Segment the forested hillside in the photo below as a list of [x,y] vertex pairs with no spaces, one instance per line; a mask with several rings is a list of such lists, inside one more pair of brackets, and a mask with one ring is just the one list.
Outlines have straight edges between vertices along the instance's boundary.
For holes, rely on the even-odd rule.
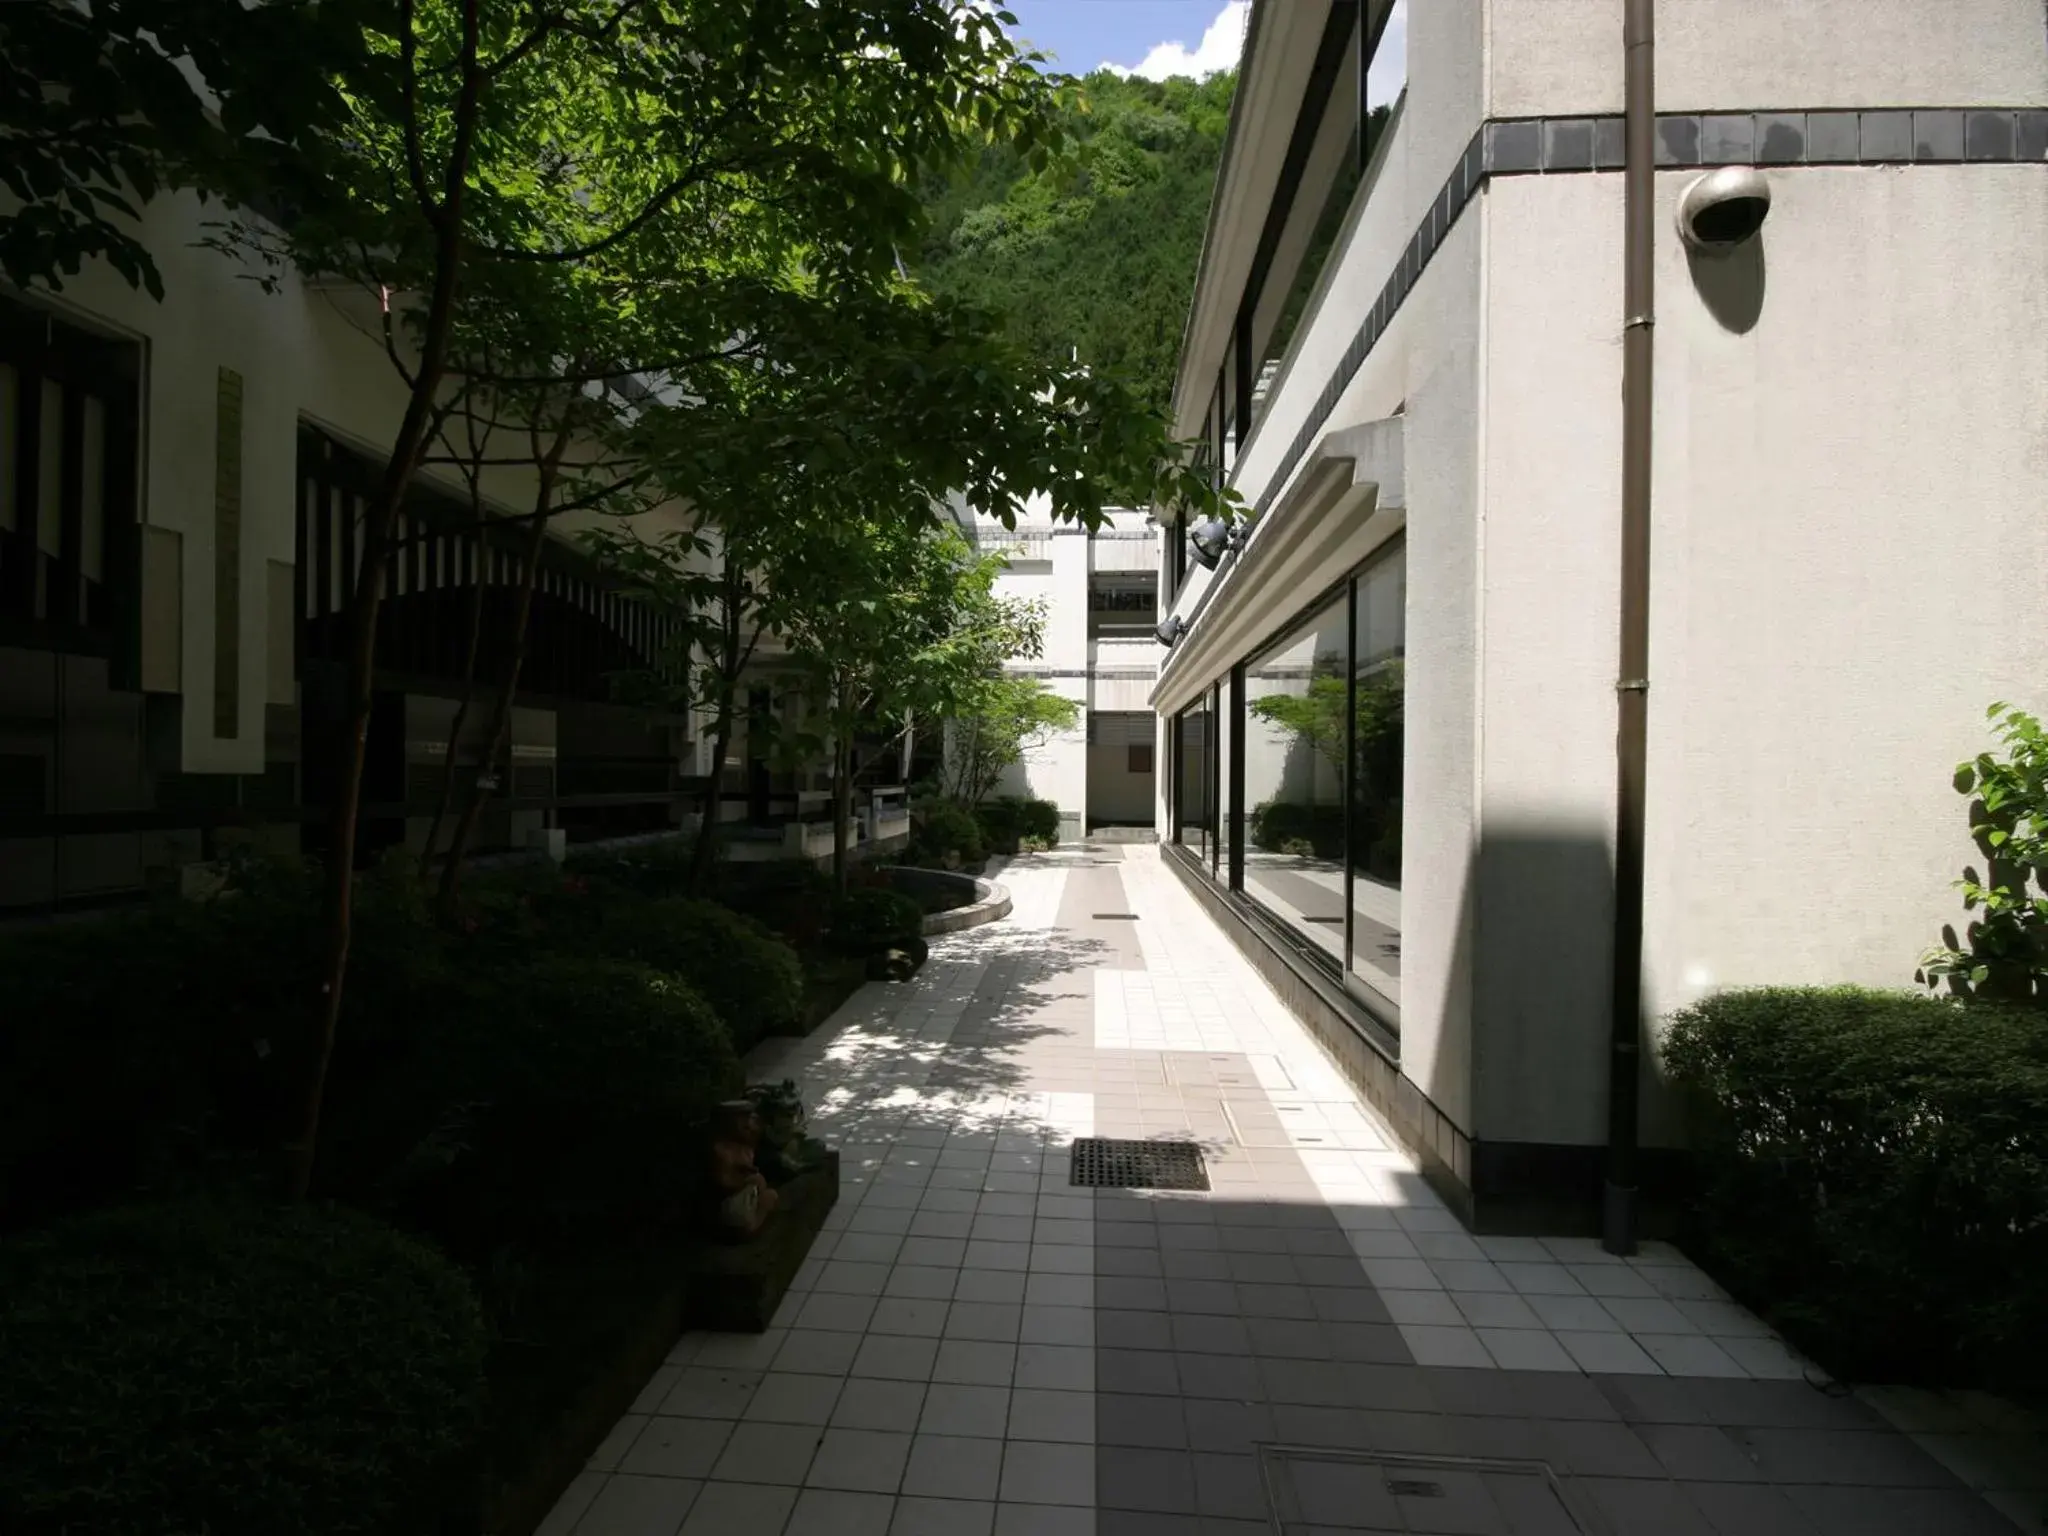
[[1051,356],[1077,349],[1084,362],[1128,376],[1162,407],[1170,393],[1236,74],[1154,82],[1101,71],[1082,79],[1066,117],[1074,151],[1043,172],[1034,172],[1010,149],[990,151],[973,174],[926,195],[934,224],[920,263],[921,276],[936,291],[1007,312],[1026,341]]

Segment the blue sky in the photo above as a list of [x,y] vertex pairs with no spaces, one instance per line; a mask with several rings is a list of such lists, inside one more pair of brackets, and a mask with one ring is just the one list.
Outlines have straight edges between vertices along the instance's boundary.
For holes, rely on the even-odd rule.
[[[1051,56],[1060,70],[1081,75],[1104,65],[1156,79],[1176,75],[1202,75],[1235,65],[1250,0],[996,0],[997,8],[1010,10],[1019,19],[1015,35]],[[1401,3],[1390,20],[1373,72],[1377,101],[1389,101],[1405,71],[1405,3]]]
[[[1151,61],[1145,73],[1201,73],[1233,63],[1242,29],[1242,3],[1231,5],[1224,0],[1009,0],[1000,6],[1019,17],[1017,35],[1051,56],[1062,71],[1084,74],[1105,63],[1131,69]],[[1223,26],[1204,57],[1202,47],[1205,35],[1221,19]]]

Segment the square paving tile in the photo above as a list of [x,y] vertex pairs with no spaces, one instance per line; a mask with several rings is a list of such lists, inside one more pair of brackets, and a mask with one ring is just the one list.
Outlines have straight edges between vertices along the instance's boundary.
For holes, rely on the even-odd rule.
[[930,1435],[919,1435],[913,1443],[902,1486],[903,1493],[920,1497],[993,1502],[999,1487],[1005,1444],[994,1439]]
[[806,1481],[811,1487],[894,1494],[901,1480],[912,1440],[911,1434],[831,1427],[825,1431],[811,1463]]

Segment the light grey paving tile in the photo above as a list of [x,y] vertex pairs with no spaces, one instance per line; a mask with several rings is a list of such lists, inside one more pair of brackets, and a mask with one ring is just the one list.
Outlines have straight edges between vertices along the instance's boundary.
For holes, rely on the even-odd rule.
[[1014,1383],[1015,1387],[1084,1392],[1093,1390],[1096,1383],[1096,1351],[1091,1347],[1033,1343],[1020,1346],[1016,1356]]
[[1010,1387],[1015,1370],[1016,1346],[1006,1343],[949,1339],[942,1342],[932,1374],[933,1382]]
[[771,1364],[783,1341],[785,1330],[772,1328],[760,1334],[719,1334],[706,1337],[699,1344],[692,1363],[699,1367],[726,1369],[766,1370]]
[[985,1269],[967,1269],[960,1272],[959,1282],[954,1291],[954,1300],[965,1303],[1021,1304],[1025,1298],[1028,1276],[1019,1272]]
[[994,1536],[1097,1536],[1098,1529],[1094,1507],[1060,1507],[1028,1504],[998,1503]]
[[1656,1362],[1623,1332],[1589,1332],[1557,1330],[1555,1336],[1584,1370],[1590,1373],[1623,1374],[1663,1374]]
[[870,1323],[869,1336],[894,1335],[937,1338],[942,1334],[951,1304],[945,1300],[904,1297],[884,1297],[878,1304]]
[[1042,1442],[1006,1441],[1000,1488],[1001,1503],[1078,1506],[1093,1503],[1095,1492],[1095,1452],[1093,1447]]
[[1091,1347],[1096,1341],[1096,1313],[1089,1308],[1040,1306],[1026,1304],[1022,1312],[1020,1342],[1027,1344],[1049,1344]]
[[839,1331],[859,1333],[866,1331],[873,1315],[878,1297],[871,1295],[839,1295],[820,1292],[810,1296],[798,1314],[797,1326],[806,1330]]
[[1634,1334],[1655,1333],[1668,1335],[1695,1334],[1699,1331],[1672,1303],[1659,1297],[1608,1297],[1601,1303],[1623,1328]]
[[1536,1294],[1524,1298],[1545,1327],[1558,1331],[1597,1332],[1621,1332],[1620,1325],[1597,1298],[1581,1295],[1558,1295]]
[[1095,1443],[1096,1404],[1092,1389],[1072,1390],[1044,1390],[1021,1385],[1012,1392],[1008,1437],[1014,1440],[1034,1440],[1088,1444]]
[[1565,1372],[1578,1371],[1578,1364],[1550,1332],[1540,1329],[1508,1329],[1481,1327],[1475,1330],[1495,1363],[1505,1370],[1550,1371]]
[[615,1474],[608,1478],[576,1526],[577,1536],[674,1536],[698,1494],[700,1483],[695,1480],[678,1477]]
[[720,1455],[711,1474],[715,1481],[768,1484],[794,1488],[801,1486],[822,1432],[817,1426],[745,1422],[736,1427]]
[[1523,1295],[1561,1295],[1582,1296],[1586,1294],[1584,1287],[1563,1264],[1553,1261],[1526,1262],[1517,1260],[1497,1261],[1497,1267],[1515,1291]]
[[1657,1293],[1639,1271],[1623,1263],[1603,1264],[1572,1261],[1566,1264],[1567,1270],[1588,1294],[1602,1298],[1655,1299]]
[[957,1268],[900,1264],[893,1269],[885,1286],[883,1296],[890,1297],[935,1300],[950,1300],[957,1287],[961,1271]]
[[682,1377],[684,1365],[663,1365],[654,1371],[633,1402],[632,1411],[640,1413],[650,1413],[656,1411]]
[[607,1479],[608,1473],[586,1470],[575,1477],[534,1532],[534,1536],[570,1536],[576,1523],[588,1509]]
[[631,1474],[675,1478],[703,1478],[710,1473],[735,1428],[730,1421],[659,1416],[652,1419],[622,1456],[618,1471]]
[[1468,1327],[1421,1325],[1402,1325],[1399,1330],[1418,1364],[1441,1366],[1492,1367],[1495,1362],[1475,1332]]
[[862,1335],[856,1333],[792,1328],[773,1364],[778,1371],[844,1376],[850,1370],[862,1341]]
[[744,1410],[764,1373],[756,1370],[722,1369],[687,1367],[680,1372],[671,1388],[663,1397],[658,1409],[660,1414],[705,1418],[737,1418]]
[[1386,1290],[1379,1293],[1394,1323],[1399,1324],[1458,1327],[1467,1325],[1467,1319],[1451,1295],[1444,1291]]
[[1696,1333],[1672,1334],[1637,1332],[1633,1335],[1636,1342],[1670,1375],[1690,1377],[1742,1377],[1749,1374],[1719,1343]]
[[1017,1342],[1021,1326],[1022,1306],[1017,1303],[975,1302],[955,1299],[945,1329],[945,1337],[1011,1343]]
[[848,1382],[837,1401],[830,1423],[833,1427],[910,1433],[917,1428],[927,1388],[922,1380],[893,1380],[858,1377]]
[[628,1413],[618,1420],[586,1463],[587,1469],[598,1472],[609,1472],[616,1469],[625,1453],[637,1438],[649,1420],[648,1414]]
[[922,1498],[907,1496],[898,1499],[889,1536],[992,1536],[996,1507],[993,1502]]
[[811,1487],[894,1494],[900,1484],[912,1439],[911,1434],[833,1427],[825,1431],[810,1466],[806,1482]]
[[919,1435],[913,1443],[902,1486],[903,1493],[920,1497],[993,1502],[998,1490],[1005,1444],[995,1439],[929,1435]]
[[828,1422],[841,1390],[842,1380],[836,1376],[772,1372],[765,1376],[745,1409],[743,1419],[750,1422],[821,1425]]
[[920,1433],[1002,1439],[1006,1432],[1011,1392],[1007,1386],[964,1385],[951,1383],[934,1383],[928,1388],[919,1425]]
[[1465,1321],[1473,1327],[1501,1329],[1537,1329],[1543,1326],[1542,1321],[1523,1297],[1508,1293],[1455,1291],[1451,1295]]
[[887,1536],[897,1502],[893,1496],[808,1487],[801,1493],[782,1536]]

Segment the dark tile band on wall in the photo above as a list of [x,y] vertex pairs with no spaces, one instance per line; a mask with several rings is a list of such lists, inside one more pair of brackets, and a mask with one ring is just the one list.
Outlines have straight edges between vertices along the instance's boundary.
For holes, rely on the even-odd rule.
[[[1872,110],[1801,110],[1731,113],[1661,114],[1657,121],[1657,164],[1665,169],[1759,166],[2038,164],[2048,167],[2048,109],[1974,108],[1917,108]],[[1277,497],[1473,195],[1493,176],[1562,174],[1620,170],[1624,163],[1623,119],[1617,116],[1490,120],[1480,127],[1408,242],[1364,321],[1316,399],[1255,508],[1262,515]]]

